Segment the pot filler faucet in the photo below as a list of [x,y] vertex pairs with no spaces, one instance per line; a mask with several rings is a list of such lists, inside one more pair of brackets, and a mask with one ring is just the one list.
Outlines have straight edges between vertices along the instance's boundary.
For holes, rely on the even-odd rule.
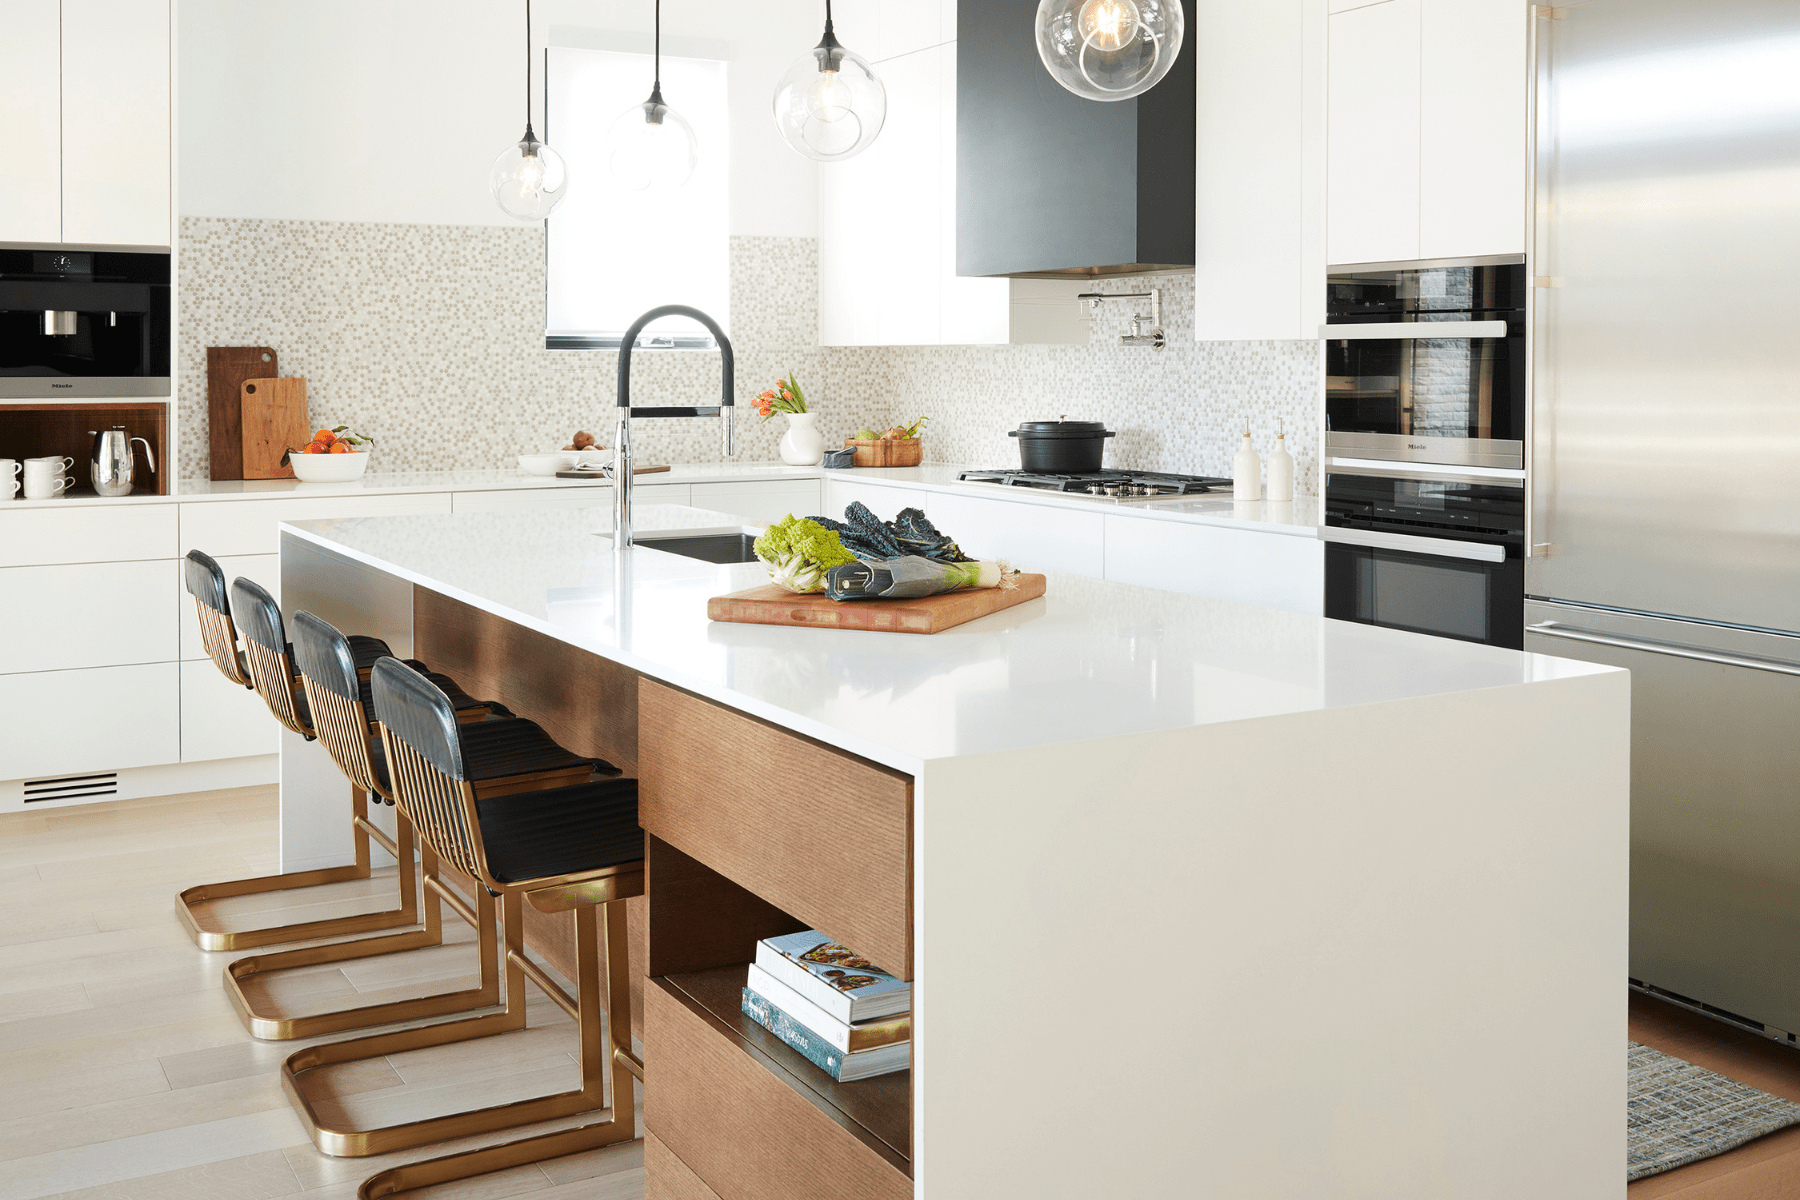
[[[1160,315],[1160,289],[1152,288],[1147,291],[1131,293],[1082,293],[1076,299],[1089,302],[1091,311],[1098,312],[1104,300],[1135,300],[1148,299],[1150,303],[1150,315],[1134,314],[1130,320],[1130,332],[1120,336],[1119,343],[1124,346],[1145,346],[1158,351],[1165,348],[1165,337]],[[1146,322],[1152,327],[1147,332],[1142,328]]]
[[[728,458],[735,455],[734,357],[730,340],[710,315],[684,305],[664,305],[648,311],[635,320],[622,337],[618,373],[615,457],[611,470],[614,488],[613,544],[616,552],[633,546],[631,498],[633,472],[630,427],[631,417],[662,418],[720,416],[723,428],[723,454]],[[706,328],[718,343],[722,358],[722,403],[716,406],[632,407],[629,394],[631,358],[637,338],[647,324],[667,316],[685,316]]]

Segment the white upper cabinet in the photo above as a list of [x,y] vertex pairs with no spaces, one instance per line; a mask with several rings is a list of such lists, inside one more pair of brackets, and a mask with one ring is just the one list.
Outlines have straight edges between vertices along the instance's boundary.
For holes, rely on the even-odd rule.
[[[1005,344],[1009,341],[1086,341],[1086,323],[1014,319],[1012,283],[1004,279],[959,278],[956,273],[956,0],[844,0],[834,6],[835,32],[844,46],[870,60],[887,91],[887,118],[879,138],[859,156],[842,162],[820,164],[819,337],[823,345]],[[1080,315],[1073,297],[1081,285],[1069,284],[1067,314]]]
[[169,0],[62,0],[62,238],[64,242],[167,246],[171,240],[171,70]]
[[1195,340],[1302,339],[1313,337],[1324,318],[1324,76],[1325,10],[1316,0],[1190,0],[1188,34],[1198,55]]
[[0,241],[58,242],[61,238],[60,122],[60,17],[58,0],[0,0],[0,161],[6,164],[0,175]]
[[1327,73],[1327,254],[1331,264],[1418,259],[1419,253],[1420,113],[1420,0],[1385,0],[1381,3],[1334,13],[1329,18]]
[[1327,255],[1330,265],[1523,253],[1525,246],[1526,69],[1528,8],[1521,0],[1390,0],[1358,5],[1352,0],[1330,0],[1327,55]]
[[1528,7],[1517,0],[1424,0],[1421,16],[1421,84],[1420,259],[1524,253],[1528,218],[1527,175],[1528,131]]

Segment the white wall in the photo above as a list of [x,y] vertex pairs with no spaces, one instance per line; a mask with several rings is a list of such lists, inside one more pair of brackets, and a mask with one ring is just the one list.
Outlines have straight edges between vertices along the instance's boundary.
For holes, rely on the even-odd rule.
[[[486,174],[494,158],[523,131],[524,0],[258,0],[179,0],[179,199],[181,215],[339,221],[512,225],[487,194]],[[733,182],[731,232],[738,235],[816,236],[816,167],[784,146],[769,113],[775,82],[788,64],[818,42],[823,24],[817,0],[684,0],[664,12],[664,51],[698,53],[723,49],[730,63]],[[623,49],[648,48],[652,0],[535,0],[532,16],[538,48],[533,59],[534,108],[542,132],[541,48],[553,28],[561,35],[586,31]]]

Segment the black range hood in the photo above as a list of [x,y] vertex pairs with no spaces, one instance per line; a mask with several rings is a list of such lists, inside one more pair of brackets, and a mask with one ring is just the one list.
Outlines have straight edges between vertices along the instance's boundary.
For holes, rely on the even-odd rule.
[[1192,28],[1169,74],[1148,92],[1131,100],[1103,103],[1078,98],[1051,78],[1038,57],[1033,34],[1038,0],[965,0],[957,9],[957,274],[963,277],[1086,278],[1194,268],[1195,256],[1196,120],[1196,55]]

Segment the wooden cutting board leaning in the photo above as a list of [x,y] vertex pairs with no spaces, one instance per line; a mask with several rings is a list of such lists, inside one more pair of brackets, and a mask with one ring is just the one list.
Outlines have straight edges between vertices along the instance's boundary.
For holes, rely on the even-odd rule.
[[820,594],[794,594],[771,584],[708,600],[708,618],[714,621],[927,634],[936,633],[1044,596],[1047,579],[1043,574],[1019,574],[1016,589],[991,588],[962,590],[914,599],[882,599],[834,601]]
[[286,450],[302,448],[311,440],[313,433],[308,420],[306,380],[302,378],[257,378],[244,381],[240,386],[242,477],[246,479],[294,478],[293,470],[280,464]]
[[277,353],[271,346],[207,347],[207,371],[210,477],[215,480],[236,480],[244,478],[242,453],[241,386],[246,379],[279,376]]

